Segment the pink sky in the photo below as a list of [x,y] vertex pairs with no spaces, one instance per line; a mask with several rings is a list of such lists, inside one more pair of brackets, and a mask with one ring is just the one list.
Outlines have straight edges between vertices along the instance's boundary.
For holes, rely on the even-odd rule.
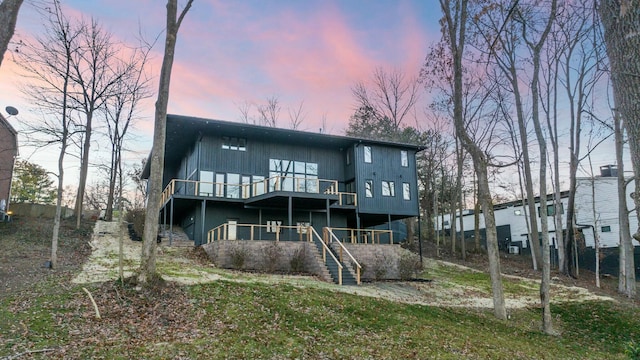
[[[246,102],[259,103],[274,96],[280,99],[281,109],[279,127],[289,127],[288,108],[297,108],[302,101],[305,118],[300,129],[317,132],[326,117],[326,132],[342,135],[354,108],[351,87],[358,81],[366,81],[376,67],[403,70],[409,77],[417,76],[429,45],[439,37],[439,11],[431,1],[275,1],[238,1],[196,0],[186,17],[179,32],[171,85],[169,113],[236,121],[240,118],[239,105]],[[131,1],[127,0],[99,1],[61,1],[68,17],[95,17],[122,42],[135,44],[139,24],[147,40],[154,38],[164,29],[165,17],[164,1]],[[11,120],[19,130],[21,121],[34,121],[39,117],[16,89],[21,80],[15,73],[16,67],[8,53],[0,69],[0,108],[10,105],[19,108],[20,114]],[[150,151],[154,99],[145,104],[141,112],[143,118],[136,124],[136,153],[129,156],[136,161]],[[21,10],[14,39],[27,39],[43,31],[43,22],[30,2],[25,2]],[[156,46],[150,69],[157,80],[161,64],[164,38],[162,33]],[[53,165],[54,161],[40,160],[44,155],[24,146],[21,155]]]

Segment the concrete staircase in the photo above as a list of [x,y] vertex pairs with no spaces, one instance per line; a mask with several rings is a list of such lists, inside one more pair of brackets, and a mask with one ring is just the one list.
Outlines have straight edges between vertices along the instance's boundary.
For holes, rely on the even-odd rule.
[[194,243],[192,239],[191,241],[185,232],[184,232],[182,228],[174,225],[171,231],[169,228],[164,229],[160,228],[158,234],[161,241],[160,243],[164,246],[181,247],[193,247]]

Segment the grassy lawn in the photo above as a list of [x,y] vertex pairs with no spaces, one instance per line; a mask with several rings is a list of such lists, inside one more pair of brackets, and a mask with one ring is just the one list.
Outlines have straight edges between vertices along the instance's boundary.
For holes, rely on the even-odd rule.
[[636,308],[611,302],[566,303],[553,306],[555,325],[562,335],[555,337],[545,336],[539,330],[539,309],[526,309],[513,312],[510,322],[497,321],[488,311],[401,304],[384,300],[319,289],[301,288],[285,284],[242,283],[223,281],[191,286],[180,286],[169,283],[154,291],[136,291],[132,287],[109,282],[88,287],[95,298],[102,315],[100,320],[93,318],[93,309],[81,286],[62,285],[45,279],[32,289],[4,299],[0,303],[0,356],[9,356],[29,350],[52,350],[30,355],[36,358],[102,358],[113,359],[146,358],[156,359],[171,358],[221,358],[272,359],[284,358],[337,359],[471,358],[486,359],[623,359],[626,344],[640,339],[640,311]]

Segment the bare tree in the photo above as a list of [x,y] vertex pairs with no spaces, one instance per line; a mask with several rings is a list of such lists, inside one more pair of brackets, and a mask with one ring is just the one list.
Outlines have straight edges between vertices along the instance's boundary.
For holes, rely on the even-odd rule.
[[624,136],[624,129],[617,113],[614,113],[614,129],[616,148],[617,169],[618,205],[618,213],[620,228],[619,261],[619,282],[618,291],[632,298],[636,296],[636,282],[635,269],[634,248],[631,237],[629,219],[629,212],[627,205],[626,190],[630,180],[625,179],[624,170],[623,154]]
[[81,145],[80,170],[78,189],[75,208],[76,219],[78,228],[82,217],[85,189],[87,180],[94,116],[102,108],[109,97],[113,95],[116,85],[121,82],[131,67],[127,66],[117,66],[113,64],[117,56],[118,45],[113,41],[110,33],[104,30],[96,20],[92,19],[90,23],[82,28],[86,31],[81,32],[79,48],[72,54],[72,78],[73,90],[72,95],[75,105],[83,115],[83,124],[84,129],[83,140]]
[[376,68],[369,83],[361,82],[356,83],[352,89],[352,93],[355,99],[356,109],[368,109],[377,122],[385,121],[389,123],[390,130],[397,135],[405,125],[405,120],[414,110],[415,105],[418,100],[418,91],[419,85],[417,79],[413,78],[407,79],[406,75],[401,71],[397,69],[393,70],[385,70],[381,68]]
[[272,96],[267,98],[265,104],[261,104],[257,106],[257,111],[259,115],[259,121],[261,125],[272,127],[277,127],[279,116],[281,110],[281,106],[278,97]]
[[[628,0],[615,1],[611,0],[600,1],[599,14],[603,26],[607,54],[609,59],[613,92],[615,103],[615,113],[617,153],[619,171],[618,186],[620,206],[619,215],[621,220],[626,217],[622,207],[626,207],[626,198],[623,202],[624,186],[624,180],[621,167],[622,163],[622,140],[620,124],[623,123],[628,135],[631,158],[635,181],[634,201],[636,213],[640,221],[640,181],[640,112],[638,107],[640,103],[640,40],[637,25],[640,20],[640,3]],[[632,277],[633,270],[633,246],[628,245],[632,242],[624,238],[624,245],[628,250],[625,260],[626,293],[630,297],[635,294],[635,281]],[[632,236],[640,242],[640,228]]]
[[149,80],[144,70],[152,45],[148,45],[135,50],[128,60],[121,62],[118,66],[122,68],[116,71],[124,75],[118,83],[114,84],[113,94],[107,99],[104,109],[106,117],[107,132],[111,145],[111,154],[109,176],[109,193],[106,206],[105,217],[106,221],[112,221],[114,198],[117,183],[121,176],[119,172],[121,168],[124,141],[128,130],[137,116],[137,107],[140,101],[150,97]]
[[24,0],[3,0],[0,4],[0,24],[3,24],[0,27],[0,65],[1,65],[4,55],[8,47],[8,45],[14,33],[15,28],[19,11]]
[[185,16],[192,5],[193,0],[188,0],[178,17],[177,12],[177,0],[167,0],[167,12],[165,48],[159,84],[158,97],[156,102],[155,115],[153,144],[150,161],[149,191],[145,219],[142,254],[140,271],[138,275],[138,283],[145,284],[151,282],[158,276],[156,270],[156,241],[158,230],[158,220],[161,204],[162,182],[164,163],[164,153],[166,137],[166,121],[171,73],[175,52],[175,47],[179,28]]
[[501,276],[495,219],[488,179],[488,173],[489,159],[486,153],[470,137],[464,117],[463,108],[463,62],[464,48],[467,42],[468,0],[440,0],[440,5],[443,12],[442,26],[443,37],[447,43],[451,61],[452,85],[453,117],[456,134],[465,149],[470,155],[473,160],[475,172],[477,176],[479,197],[485,221],[489,267],[493,295],[494,311],[495,316],[500,319],[507,319]]
[[56,210],[52,235],[51,268],[57,268],[57,252],[64,187],[64,161],[71,136],[78,131],[75,127],[71,117],[68,105],[69,101],[69,93],[72,71],[72,55],[78,48],[77,42],[83,30],[81,25],[72,25],[62,12],[59,2],[55,1],[50,8],[46,9],[44,15],[47,19],[45,34],[41,37],[36,37],[33,42],[25,41],[17,55],[17,63],[24,72],[25,83],[20,90],[34,103],[43,116],[42,122],[27,124],[27,135],[41,134],[45,137],[35,140],[41,146],[56,145],[60,147],[58,159],[58,180]]
[[304,103],[304,101],[301,101],[297,108],[288,108],[289,117],[290,123],[290,128],[294,130],[298,130],[300,126],[303,122],[304,121],[306,116],[303,109]]
[[[545,14],[541,16],[535,15],[525,18],[522,10],[518,12],[522,21],[522,36],[531,53],[533,65],[530,87],[532,100],[532,118],[539,148],[540,160],[539,172],[540,190],[540,217],[542,241],[542,279],[540,287],[540,295],[543,312],[543,331],[548,334],[554,334],[552,323],[550,304],[550,254],[547,209],[546,203],[547,193],[546,177],[547,146],[545,135],[542,129],[539,112],[539,78],[541,53],[555,18],[557,7],[557,0],[552,0],[548,16]],[[535,18],[542,18],[543,31],[535,30]],[[539,34],[537,40],[529,40],[530,33]]]

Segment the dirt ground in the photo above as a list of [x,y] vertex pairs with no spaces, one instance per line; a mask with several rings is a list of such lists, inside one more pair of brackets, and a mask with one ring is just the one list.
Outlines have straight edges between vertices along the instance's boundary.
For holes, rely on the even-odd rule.
[[[74,223],[64,223],[61,232],[60,246],[58,251],[59,269],[48,269],[45,265],[50,258],[50,249],[52,221],[44,219],[17,218],[11,223],[0,223],[0,298],[20,291],[40,281],[51,278],[78,283],[94,283],[117,279],[118,230],[117,223],[86,222],[76,231]],[[491,307],[491,299],[485,294],[480,294],[474,289],[459,287],[452,289],[451,284],[444,284],[438,281],[401,283],[397,282],[368,283],[358,287],[343,287],[318,281],[312,277],[242,273],[215,269],[200,252],[191,248],[175,248],[162,244],[159,249],[158,268],[165,280],[186,284],[223,280],[245,282],[264,282],[268,283],[285,282],[300,286],[325,288],[368,296],[381,297],[400,302],[446,306]],[[593,273],[582,271],[579,280],[553,272],[553,284],[571,297],[585,298],[589,296],[610,297],[627,302],[616,293],[617,279],[604,277],[600,289],[596,288]],[[441,247],[440,256],[436,259],[435,245],[423,243],[423,253],[426,267],[450,266],[449,263],[484,271],[489,270],[486,255],[470,253],[464,262]],[[504,254],[501,258],[502,273],[506,275],[533,279],[533,287],[541,274],[532,270],[528,257]],[[124,256],[125,276],[131,275],[138,265],[141,243],[125,239]],[[513,307],[531,306],[540,301],[534,295],[523,299],[507,298],[507,305]]]

